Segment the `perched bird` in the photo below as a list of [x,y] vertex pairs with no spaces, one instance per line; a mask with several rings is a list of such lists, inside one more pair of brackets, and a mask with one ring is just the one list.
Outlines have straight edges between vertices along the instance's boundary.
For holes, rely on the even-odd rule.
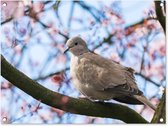
[[68,47],[64,52],[65,54],[68,50],[72,53],[70,69],[70,73],[72,77],[72,81],[76,89],[89,99],[93,101],[96,100],[102,101],[107,100],[113,99],[120,102],[131,104],[143,104],[147,105],[153,109],[154,110],[156,110],[156,107],[150,103],[150,102],[137,87],[134,76],[134,71],[131,67],[126,67],[116,62],[108,60],[109,59],[104,58],[101,56],[90,51],[87,46],[85,42],[82,38],[78,37],[73,37],[67,41],[66,46]]

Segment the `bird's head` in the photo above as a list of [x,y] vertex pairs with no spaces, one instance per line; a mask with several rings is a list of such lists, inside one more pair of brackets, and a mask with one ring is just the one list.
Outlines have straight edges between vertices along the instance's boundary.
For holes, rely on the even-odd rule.
[[87,47],[87,46],[84,40],[81,38],[77,36],[78,37],[74,37],[68,40],[66,44],[67,48],[68,47],[64,52],[65,53],[68,51],[70,51],[73,55],[78,56],[82,55],[84,53],[88,52],[89,50]]

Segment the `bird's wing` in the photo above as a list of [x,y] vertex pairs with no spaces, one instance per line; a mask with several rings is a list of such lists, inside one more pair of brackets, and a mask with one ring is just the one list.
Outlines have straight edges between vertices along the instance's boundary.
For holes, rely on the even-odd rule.
[[79,64],[80,67],[79,68],[78,76],[82,82],[89,83],[91,83],[95,89],[100,90],[113,90],[118,91],[124,93],[125,91],[126,95],[128,93],[133,93],[138,94],[140,93],[136,84],[135,81],[133,74],[133,69],[126,67],[123,66],[117,63],[104,58],[96,54],[92,53],[87,53],[82,56],[82,57]]

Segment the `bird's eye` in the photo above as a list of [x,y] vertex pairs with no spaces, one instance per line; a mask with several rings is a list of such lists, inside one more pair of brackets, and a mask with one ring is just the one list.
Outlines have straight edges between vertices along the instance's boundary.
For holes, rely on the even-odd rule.
[[76,45],[78,45],[77,41],[75,44]]

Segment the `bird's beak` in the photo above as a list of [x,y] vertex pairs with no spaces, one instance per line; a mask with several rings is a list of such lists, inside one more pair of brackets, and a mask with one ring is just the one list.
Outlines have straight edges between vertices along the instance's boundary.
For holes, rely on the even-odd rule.
[[64,52],[64,55],[68,50],[69,52],[69,48],[67,48]]

